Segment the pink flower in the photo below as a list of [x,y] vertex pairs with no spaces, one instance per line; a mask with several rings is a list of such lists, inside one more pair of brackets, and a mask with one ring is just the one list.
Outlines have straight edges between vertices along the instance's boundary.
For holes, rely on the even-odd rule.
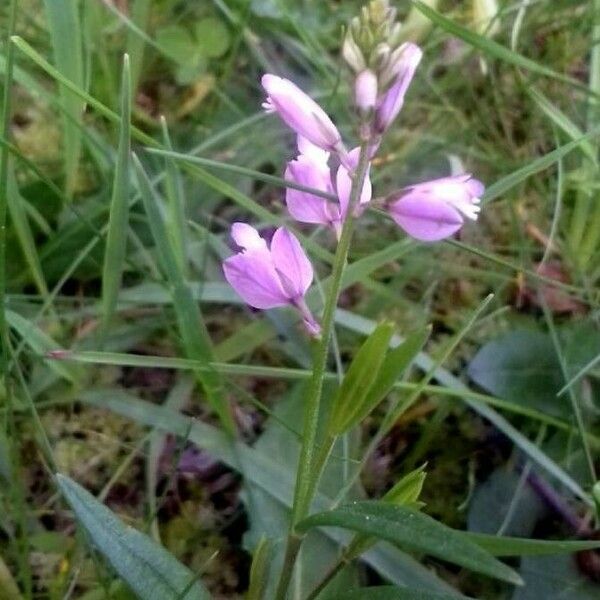
[[296,307],[302,314],[305,324],[312,335],[318,335],[320,328],[307,307],[304,297],[313,280],[313,271],[312,266],[296,237],[285,228],[278,228],[272,238],[270,248],[254,227],[244,223],[234,223],[230,232],[236,244],[242,248],[241,252],[225,260],[223,264],[224,275],[227,281],[247,304],[257,309],[267,309],[289,305]]
[[362,111],[367,112],[374,108],[376,104],[378,87],[378,82],[377,77],[374,72],[369,69],[364,69],[356,78],[354,88],[355,101],[356,107]]
[[[315,147],[305,140],[299,139],[299,147],[301,154],[294,160],[289,162],[285,174],[286,180],[337,196],[338,202],[331,201],[317,195],[287,187],[286,194],[286,203],[291,216],[298,221],[306,223],[325,225],[332,228],[338,236],[347,213],[352,182],[351,174],[346,166],[340,165],[337,170],[334,185],[328,163],[329,155]],[[367,176],[359,203],[362,207],[370,201],[372,192],[370,180]],[[358,148],[348,153],[348,160],[354,167],[357,161]]]
[[415,73],[417,67],[422,57],[422,50],[415,44],[407,42],[398,49],[398,58],[392,63],[391,70],[391,74],[394,79],[392,85],[388,91],[379,99],[376,111],[375,126],[377,133],[382,134],[392,123],[402,108],[404,101],[404,97]]
[[311,98],[290,81],[271,74],[265,74],[261,80],[263,87],[267,93],[267,98],[263,106],[268,112],[277,112],[283,121],[292,129],[318,147],[328,151],[336,151],[342,148],[340,133],[324,110]]
[[391,196],[388,202],[388,211],[396,223],[410,236],[423,241],[436,241],[449,237],[461,228],[465,218],[476,220],[480,211],[480,199],[484,191],[484,185],[469,174],[442,178],[410,186]]

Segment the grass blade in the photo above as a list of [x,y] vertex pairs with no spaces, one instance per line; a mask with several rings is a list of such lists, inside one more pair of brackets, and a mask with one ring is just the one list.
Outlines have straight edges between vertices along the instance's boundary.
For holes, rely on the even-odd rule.
[[[84,67],[82,41],[79,13],[79,3],[73,0],[44,0],[53,48],[55,65],[58,70],[64,77],[80,87],[84,86]],[[63,131],[64,153],[67,196],[71,196],[76,184],[77,170],[81,149],[81,133],[80,126],[83,116],[84,102],[69,90],[61,85],[60,94],[65,113],[63,120]]]
[[33,235],[24,206],[26,201],[20,194],[14,173],[10,172],[8,179],[8,192],[7,197],[8,207],[12,223],[19,241],[23,255],[31,273],[32,278],[38,290],[42,296],[48,297],[48,289]]
[[204,367],[196,372],[212,407],[218,415],[227,431],[233,432],[235,428],[230,411],[224,396],[221,375],[210,366],[213,359],[212,344],[208,331],[190,289],[185,280],[167,232],[159,198],[153,190],[149,179],[138,159],[134,155],[134,163],[139,187],[153,237],[164,273],[172,288],[173,304],[185,352],[188,358],[200,361]]
[[[183,185],[179,171],[173,160],[165,156],[165,188],[167,200],[166,223],[165,227],[169,236],[173,250],[181,272],[185,276],[187,269],[187,256],[185,204]],[[172,148],[171,141],[166,122],[163,116],[161,122],[163,137],[163,142],[166,148]]]
[[[131,80],[132,90],[134,95],[139,83],[143,65],[144,58],[145,40],[134,31],[129,30],[127,36],[127,53],[131,58]],[[141,30],[145,30],[149,21],[151,5],[151,0],[134,0],[130,8],[130,17],[132,22]]]
[[544,540],[508,537],[469,532],[464,534],[467,537],[495,556],[538,556],[560,554],[569,554],[587,550],[594,550],[600,548],[600,541],[589,540],[566,541],[556,540]]
[[412,0],[414,5],[419,10],[433,23],[449,33],[461,39],[468,44],[489,56],[540,75],[545,76],[587,91],[587,88],[578,81],[568,76],[556,72],[549,68],[539,64],[532,60],[523,56],[492,40],[458,24],[449,19],[419,0]]
[[586,141],[600,134],[600,129],[597,128],[581,137],[565,144],[546,154],[534,160],[527,165],[513,172],[497,181],[488,188],[483,196],[483,201],[487,203],[493,200],[533,175],[548,168],[557,162],[566,155],[583,144]]
[[102,277],[102,328],[105,333],[115,309],[123,272],[125,259],[129,212],[130,162],[131,147],[130,136],[131,102],[131,90],[129,66],[129,58],[125,54],[123,62],[121,101],[121,124],[113,185]]

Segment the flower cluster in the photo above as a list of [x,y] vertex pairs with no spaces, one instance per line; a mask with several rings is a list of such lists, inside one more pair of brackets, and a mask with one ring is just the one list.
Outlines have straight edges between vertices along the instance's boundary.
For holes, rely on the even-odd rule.
[[[409,86],[422,57],[422,50],[414,43],[396,43],[397,29],[394,11],[384,2],[375,2],[350,24],[343,48],[344,58],[354,72],[354,103],[358,113],[360,146],[348,151],[334,122],[318,104],[291,81],[272,74],[262,76],[262,84],[267,96],[263,106],[267,112],[276,113],[297,135],[298,156],[287,164],[284,177],[290,184],[286,191],[285,201],[290,215],[298,222],[327,226],[339,238],[347,216],[359,217],[372,199],[372,188],[368,169],[362,178],[362,189],[351,207],[351,193],[362,147],[371,161],[383,138],[401,110]],[[300,311],[310,332],[317,335],[319,327],[307,308],[304,296],[312,281],[313,270],[295,235],[283,228],[277,230],[269,246],[250,225],[235,223],[231,234],[242,251],[224,262],[225,277],[247,304],[260,310],[290,304]],[[483,184],[467,173],[416,184],[390,194],[383,205],[390,217],[409,235],[418,240],[432,243],[457,233],[467,219],[476,220],[480,209],[479,203],[484,190]]]

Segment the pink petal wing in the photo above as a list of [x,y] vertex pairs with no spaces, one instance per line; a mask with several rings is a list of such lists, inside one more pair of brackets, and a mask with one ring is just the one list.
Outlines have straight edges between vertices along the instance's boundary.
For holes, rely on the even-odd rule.
[[[337,208],[334,203],[313,194],[287,187],[286,194],[286,203],[291,216],[301,222],[321,224],[327,225],[336,218]],[[326,163],[316,161],[308,155],[300,155],[297,159],[289,163],[285,173],[285,179],[302,185],[326,192],[333,193],[329,169]]]
[[315,145],[306,138],[301,135],[297,135],[297,147],[300,154],[308,157],[313,160],[326,164],[330,157],[330,152],[326,151]]
[[238,246],[247,250],[257,250],[262,249],[266,250],[266,242],[259,235],[257,230],[248,224],[240,222],[235,222],[231,228],[231,234],[233,239]]
[[303,296],[312,283],[313,277],[313,269],[309,260],[297,239],[291,232],[284,228],[280,228],[276,230],[271,243],[271,254],[275,267],[282,278],[282,284],[291,297],[295,299]]
[[463,224],[463,219],[457,209],[441,200],[429,198],[425,199],[420,195],[416,194],[412,195],[409,194],[391,204],[389,211],[395,222],[409,235],[419,240],[429,242],[441,240],[450,236],[460,229]]
[[[328,225],[332,220],[332,211],[328,206],[330,203],[325,199],[290,188],[286,190],[286,205],[291,216],[299,222],[307,223]],[[335,209],[335,205],[330,208]]]
[[256,251],[251,251],[242,254],[238,254],[225,260],[223,264],[223,269],[225,277],[228,282],[245,302],[252,307],[260,309],[268,309],[288,304],[289,299],[282,287],[280,280],[268,252]]

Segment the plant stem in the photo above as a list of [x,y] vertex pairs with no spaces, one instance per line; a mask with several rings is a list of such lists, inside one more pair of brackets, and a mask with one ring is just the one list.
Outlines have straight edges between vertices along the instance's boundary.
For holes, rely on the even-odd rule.
[[335,313],[341,289],[343,271],[346,265],[354,229],[355,219],[353,213],[363,188],[369,165],[368,148],[367,143],[362,143],[358,164],[354,175],[347,214],[336,251],[332,271],[331,282],[327,295],[321,324],[322,328],[321,337],[315,350],[312,374],[306,397],[302,441],[296,481],[291,520],[290,532],[288,536],[284,563],[276,593],[276,599],[283,600],[286,596],[294,565],[303,536],[294,533],[295,525],[309,513],[310,506],[322,469],[314,469],[314,452],[317,445],[317,432],[323,384],[329,353],[329,346],[332,335]]

